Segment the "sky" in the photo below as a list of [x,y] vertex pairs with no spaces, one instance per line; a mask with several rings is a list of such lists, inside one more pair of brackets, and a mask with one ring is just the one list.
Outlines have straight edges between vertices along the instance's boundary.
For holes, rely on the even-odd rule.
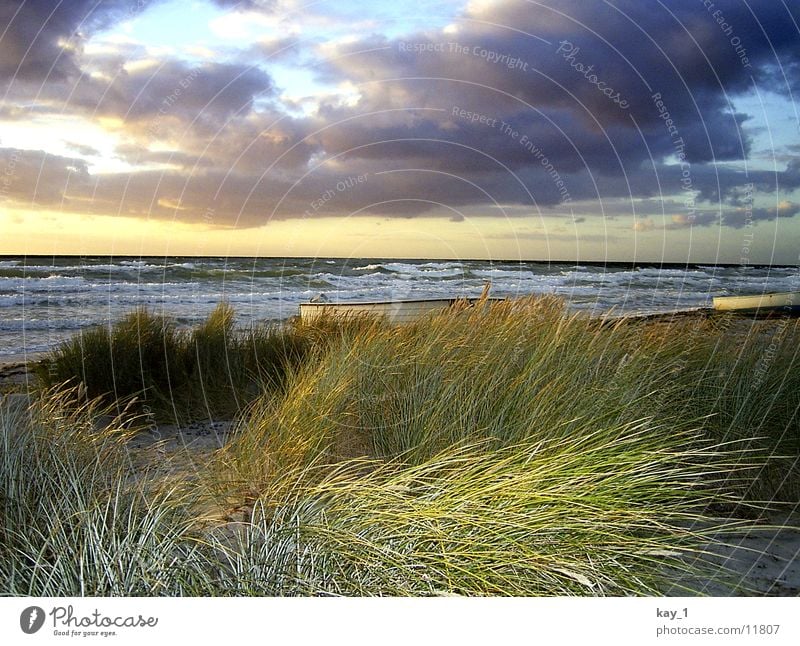
[[0,254],[325,256],[775,264],[799,264],[800,233],[800,4],[786,0],[457,0],[348,2],[281,0],[3,0],[0,15]]

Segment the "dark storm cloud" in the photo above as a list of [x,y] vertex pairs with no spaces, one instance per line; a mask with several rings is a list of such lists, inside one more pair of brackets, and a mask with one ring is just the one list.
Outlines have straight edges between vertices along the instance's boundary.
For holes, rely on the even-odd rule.
[[722,225],[737,229],[752,227],[757,221],[774,221],[780,218],[791,218],[800,214],[800,204],[786,200],[770,207],[754,207],[752,204],[723,211],[698,211],[689,216],[681,213],[668,216],[662,226],[657,225],[658,220],[648,217],[637,220],[634,224],[634,229],[638,231],[648,231],[661,229],[674,230],[708,226],[717,226]]
[[248,177],[213,169],[195,168],[192,173],[173,169],[90,175],[88,166],[83,160],[56,156],[37,151],[0,149],[0,199],[4,204],[22,207],[41,206],[97,214],[178,219],[201,221],[205,213],[211,211],[221,218],[219,224],[253,226],[264,224],[275,203],[275,196],[287,191],[292,182],[273,178]]
[[[313,45],[288,36],[243,49],[236,63],[192,63],[172,58],[149,62],[142,46],[120,44],[106,53],[81,54],[80,45],[64,51],[58,41],[105,26],[130,11],[131,3],[78,1],[47,16],[58,3],[35,2],[12,20],[25,33],[44,27],[27,54],[15,35],[0,42],[8,50],[0,71],[6,77],[21,69],[11,102],[0,107],[4,119],[25,119],[32,110],[115,118],[123,122],[117,155],[134,165],[162,165],[158,170],[96,177],[90,182],[73,182],[73,160],[33,156],[50,170],[52,199],[67,197],[93,211],[200,219],[206,208],[214,208],[215,222],[251,226],[275,217],[318,217],[346,212],[379,213],[406,216],[478,207],[502,214],[494,203],[535,215],[540,208],[565,211],[573,204],[612,204],[616,214],[634,212],[631,198],[675,201],[666,214],[667,228],[720,223],[739,227],[743,185],[773,196],[800,188],[800,162],[788,155],[778,171],[742,170],[742,164],[716,164],[751,159],[753,130],[736,100],[756,88],[791,99],[800,79],[800,14],[794,5],[717,0],[709,10],[702,0],[592,2],[565,0],[540,3],[512,0],[475,4],[446,31],[429,30],[392,39],[372,34],[348,43]],[[302,101],[290,103],[256,62],[268,68],[274,56],[296,65],[309,60],[312,46],[316,57],[310,69],[324,81],[355,83],[361,98],[346,103],[333,91],[312,115],[297,117]],[[222,7],[271,11],[273,3],[216,1]],[[370,179],[347,191],[334,190],[338,181],[365,173]],[[16,184],[36,191],[34,173],[25,172]],[[798,209],[785,207],[777,216],[794,217]],[[767,219],[768,213],[753,210],[753,219]]]
[[[78,56],[85,39],[89,36],[120,21],[133,18],[165,0],[3,0],[0,4],[0,80],[16,79],[28,81],[55,81],[80,72]],[[273,0],[211,0],[223,8],[271,10],[274,6]]]
[[754,221],[773,221],[779,218],[790,218],[800,214],[800,204],[787,200],[779,203],[771,207],[742,207],[732,210],[726,211],[723,216],[723,223],[727,226],[735,228],[742,228],[750,226]]
[[[164,163],[181,167],[184,172],[191,172],[198,168],[213,168],[223,173],[246,176],[255,182],[264,174],[301,174],[312,157],[320,148],[307,139],[303,121],[291,119],[276,111],[238,112],[222,123],[213,119],[204,110],[197,119],[177,110],[166,114],[134,122],[127,121],[125,131],[127,142],[116,147],[116,154],[134,166],[150,163]],[[151,150],[152,144],[159,144],[160,150]]]
[[[371,109],[400,105],[429,106],[444,94],[448,100],[488,114],[523,110],[525,102],[542,111],[560,107],[579,119],[588,131],[619,124],[627,131],[633,127],[632,119],[656,139],[665,132],[664,122],[652,96],[658,92],[684,138],[690,161],[737,158],[747,153],[747,141],[738,142],[737,131],[745,116],[731,112],[730,95],[750,89],[752,76],[773,78],[777,64],[792,73],[791,64],[796,56],[798,38],[786,9],[778,2],[761,8],[761,26],[739,2],[715,3],[730,21],[739,25],[738,39],[745,44],[750,67],[745,66],[714,16],[703,8],[703,2],[685,0],[667,5],[675,15],[653,3],[619,2],[616,7],[600,2],[559,2],[551,7],[527,2],[500,2],[489,4],[485,14],[474,12],[468,19],[491,21],[491,25],[464,20],[453,33],[426,33],[393,40],[373,38],[339,47],[336,54],[349,54],[331,64],[327,73],[366,81],[364,107]],[[417,80],[405,82],[402,89],[391,88],[384,79],[421,77],[447,80],[451,82]],[[771,85],[772,90],[788,92],[787,83]],[[762,24],[768,31],[769,41],[761,33]]]
[[155,67],[120,73],[104,93],[91,107],[96,107],[99,112],[125,116],[129,120],[151,119],[160,114],[182,115],[184,120],[209,119],[218,124],[232,115],[248,112],[251,108],[254,98],[270,90],[271,82],[267,74],[256,68],[216,63],[208,63],[198,66],[175,60],[164,62]]
[[[59,79],[79,72],[75,50],[85,34],[109,25],[135,10],[137,0],[4,0],[0,5],[0,80],[14,78],[39,81]],[[72,48],[63,47],[72,40]]]
[[52,82],[44,88],[20,87],[15,94],[15,99],[47,102],[53,112],[69,112],[90,117],[114,117],[125,120],[134,128],[139,123],[169,116],[188,123],[195,121],[217,127],[232,115],[249,113],[255,98],[268,95],[272,89],[272,82],[265,72],[250,66],[216,63],[193,64],[182,60],[170,59],[159,61],[139,59],[140,64],[126,67],[126,61],[110,56],[93,58],[89,64],[100,74],[95,76],[84,74],[74,81]]
[[[689,0],[658,4],[629,1],[606,3],[571,0],[546,3],[509,1],[480,4],[446,32],[422,32],[394,39],[377,36],[322,49],[330,62],[318,66],[328,81],[355,80],[362,97],[357,106],[324,103],[318,115],[328,126],[314,138],[328,154],[339,155],[353,165],[358,159],[384,168],[419,167],[462,174],[501,199],[532,201],[515,187],[510,172],[522,179],[538,205],[552,206],[564,201],[565,185],[573,201],[683,194],[695,201],[733,203],[742,184],[752,183],[756,190],[772,194],[800,187],[797,160],[787,159],[786,168],[777,172],[745,171],[716,163],[748,159],[751,149],[748,115],[736,109],[736,99],[756,86],[790,98],[799,78],[800,42],[792,10],[781,3],[762,3],[753,9],[734,0],[711,3]],[[415,183],[418,193],[454,204],[463,204],[464,191],[446,195],[422,181]],[[702,216],[696,223],[709,225],[713,219]]]

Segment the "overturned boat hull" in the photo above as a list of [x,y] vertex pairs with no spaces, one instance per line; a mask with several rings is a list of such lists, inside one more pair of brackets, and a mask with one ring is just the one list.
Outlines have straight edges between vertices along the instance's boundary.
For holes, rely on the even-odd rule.
[[715,310],[722,311],[763,315],[800,315],[800,292],[777,293],[728,297],[714,297],[713,306]]
[[[384,317],[391,323],[396,324],[411,323],[430,314],[458,304],[474,305],[479,302],[481,298],[444,298],[442,299],[427,299],[392,301],[372,301],[331,303],[327,302],[312,302],[300,304],[300,316],[303,321],[310,321],[322,316],[353,317],[365,316]],[[499,298],[484,298],[483,302],[494,302],[504,300]]]

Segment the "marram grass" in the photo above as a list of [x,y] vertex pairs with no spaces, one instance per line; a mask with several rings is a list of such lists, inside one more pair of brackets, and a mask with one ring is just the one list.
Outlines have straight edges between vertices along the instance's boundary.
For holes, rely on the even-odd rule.
[[190,330],[179,329],[172,320],[144,309],[134,311],[114,323],[85,330],[63,343],[36,367],[37,376],[45,388],[80,385],[89,399],[101,398],[108,404],[136,399],[140,409],[161,421],[186,421],[191,419],[233,415],[262,390],[280,390],[287,367],[303,362],[319,330],[307,328],[300,323],[283,327],[257,324],[245,330],[234,329],[234,310],[222,302],[203,323]]
[[102,412],[90,404],[77,408],[65,404],[69,392],[43,398],[24,414],[13,414],[5,407],[0,413],[0,555],[0,585],[5,594],[39,596],[179,594],[192,592],[191,574],[174,565],[191,561],[197,549],[190,530],[195,524],[186,507],[187,497],[177,489],[150,479],[147,473],[135,473],[123,444],[131,431],[117,418],[103,431],[96,430],[97,415]]
[[[338,470],[294,493],[290,501],[261,498],[254,508],[251,527],[243,531],[232,564],[242,593],[258,584],[245,575],[254,562],[259,573],[275,565],[276,518],[292,548],[284,556],[284,568],[280,593],[367,595],[596,595],[651,594],[665,591],[667,567],[682,568],[682,560],[719,526],[702,522],[707,503],[725,498],[714,486],[722,481],[723,460],[716,474],[708,470],[707,459],[720,457],[711,449],[665,448],[657,428],[632,427],[612,440],[603,433],[555,445],[517,446],[493,451],[488,457],[482,445],[455,448],[415,466],[388,464],[363,473],[363,464],[344,462]],[[674,438],[692,444],[698,438],[689,434]]]
[[[26,412],[1,406],[0,583],[7,594],[280,595],[624,595],[684,592],[675,581],[697,579],[698,552],[738,522],[719,518],[791,497],[797,490],[798,329],[793,325],[736,337],[732,328],[709,320],[662,324],[603,322],[566,314],[556,299],[539,299],[446,313],[403,328],[370,321],[296,323],[285,330],[236,331],[230,311],[222,307],[202,328],[179,333],[167,323],[129,318],[126,329],[146,328],[139,366],[158,366],[162,351],[171,367],[166,387],[160,373],[128,373],[127,396],[145,388],[150,401],[171,391],[213,411],[213,392],[235,393],[239,422],[235,440],[188,471],[168,476],[147,466],[126,444],[137,423],[135,407],[100,425],[99,414],[109,412],[108,383],[121,383],[122,376],[97,378],[101,393],[88,389],[86,360],[108,356],[104,340],[78,364],[79,350],[66,346],[52,360],[93,395],[76,397],[73,391],[48,391]],[[228,510],[245,508],[245,516],[231,521]],[[726,575],[717,569],[700,578]]]
[[[784,332],[767,377],[755,382],[752,369],[759,347],[775,340],[752,335],[744,342],[713,332],[712,322],[699,320],[654,325],[619,322],[610,325],[578,315],[566,316],[562,303],[553,298],[495,304],[487,311],[448,312],[409,327],[371,327],[330,346],[323,357],[288,372],[285,398],[263,398],[253,405],[244,430],[223,454],[240,479],[248,482],[271,481],[275,474],[291,468],[361,457],[417,463],[461,443],[484,442],[486,452],[524,442],[564,440],[603,428],[616,429],[648,419],[663,429],[664,440],[699,427],[710,443],[737,443],[738,450],[751,449],[759,467],[731,474],[731,483],[753,499],[794,499],[798,480],[800,381],[797,328]],[[773,482],[779,472],[783,481]]]

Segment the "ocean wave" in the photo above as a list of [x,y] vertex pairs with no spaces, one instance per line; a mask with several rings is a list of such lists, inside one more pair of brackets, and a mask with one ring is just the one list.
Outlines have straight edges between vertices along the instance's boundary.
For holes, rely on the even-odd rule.
[[14,293],[27,291],[32,292],[41,291],[45,291],[49,292],[53,291],[64,290],[85,286],[85,282],[83,278],[55,275],[33,278],[0,278],[0,292],[9,292]]
[[142,306],[172,316],[187,326],[199,322],[222,300],[233,304],[240,325],[259,320],[281,320],[297,314],[297,305],[322,292],[334,301],[380,300],[480,295],[487,279],[492,281],[492,296],[519,297],[534,294],[554,294],[564,298],[573,310],[601,312],[610,310],[621,311],[661,310],[708,304],[712,296],[799,290],[800,278],[797,268],[701,267],[680,268],[603,266],[566,263],[496,263],[477,261],[424,261],[285,259],[169,258],[147,257],[114,260],[104,259],[43,259],[25,267],[23,259],[0,260],[0,329],[4,352],[18,353],[26,345],[41,345],[75,333],[77,329],[104,322]]
[[509,269],[492,268],[488,269],[475,269],[470,273],[480,278],[499,279],[508,278],[519,279],[520,277],[531,278],[531,279],[541,277],[531,271],[524,269]]
[[388,262],[375,265],[368,265],[363,268],[372,270],[376,269],[400,274],[429,276],[459,273],[463,273],[463,267],[461,263],[449,262],[427,262],[419,263]]
[[22,319],[0,320],[0,331],[7,332],[35,331],[48,330],[77,330],[92,325],[102,323],[88,318],[80,320],[72,319],[56,318],[58,319]]

